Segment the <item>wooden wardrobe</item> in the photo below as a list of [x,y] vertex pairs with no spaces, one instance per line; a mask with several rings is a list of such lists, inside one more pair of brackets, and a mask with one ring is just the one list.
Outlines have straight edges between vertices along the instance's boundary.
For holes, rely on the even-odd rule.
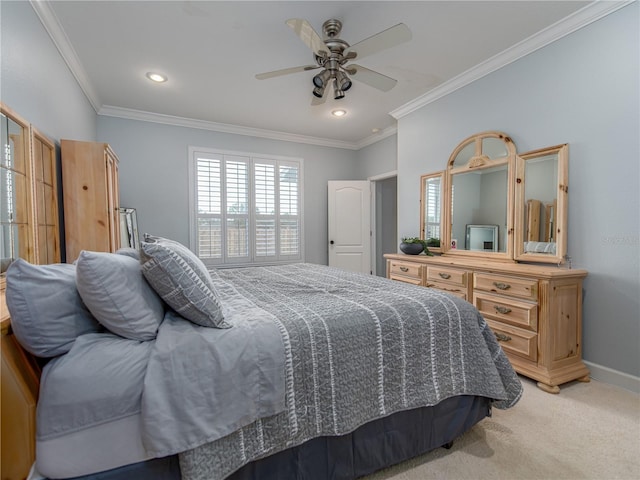
[[63,140],[61,142],[61,156],[65,228],[66,262],[71,263],[77,259],[81,250],[108,252],[114,252],[120,247],[118,171],[118,158],[109,145],[105,143]]

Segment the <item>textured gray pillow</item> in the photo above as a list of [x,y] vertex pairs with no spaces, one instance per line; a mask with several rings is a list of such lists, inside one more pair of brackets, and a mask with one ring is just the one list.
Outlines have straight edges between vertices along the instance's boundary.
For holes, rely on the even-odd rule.
[[164,307],[161,299],[146,281],[142,273],[139,261],[129,256],[109,253],[86,251],[82,250],[76,262],[76,283],[78,292],[87,307],[99,322],[112,332],[129,339],[143,341],[151,340],[156,337],[158,328],[164,316]]
[[34,265],[22,259],[18,259],[11,264],[6,273],[6,299],[11,319],[12,328],[18,340],[26,350],[39,357],[54,357],[68,352],[78,336],[87,333],[99,332],[103,330],[83,303],[76,288],[76,265],[68,264]]
[[225,322],[221,308],[210,276],[205,266],[199,258],[187,248],[180,243],[160,237],[146,235],[141,245],[141,253],[142,271],[145,277],[158,294],[179,314],[186,319],[196,324],[207,327],[230,328],[229,324]]

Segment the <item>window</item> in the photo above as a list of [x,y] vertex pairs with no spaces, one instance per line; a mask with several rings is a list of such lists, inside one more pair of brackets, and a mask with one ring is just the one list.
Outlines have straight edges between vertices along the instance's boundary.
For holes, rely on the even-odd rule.
[[190,148],[190,181],[192,248],[205,264],[222,265],[281,263],[303,260],[302,249],[302,160]]

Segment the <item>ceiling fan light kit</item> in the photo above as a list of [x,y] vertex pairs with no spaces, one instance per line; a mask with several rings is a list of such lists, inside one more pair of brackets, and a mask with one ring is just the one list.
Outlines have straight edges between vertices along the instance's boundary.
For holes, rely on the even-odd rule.
[[334,100],[345,98],[345,92],[351,88],[352,82],[350,76],[359,81],[382,91],[387,91],[397,84],[396,80],[356,64],[345,65],[348,61],[369,55],[405,42],[411,39],[411,33],[407,26],[401,23],[368,38],[352,46],[338,37],[342,28],[342,23],[336,19],[327,20],[322,27],[325,39],[320,38],[308,21],[303,19],[290,19],[285,22],[313,52],[316,65],[307,65],[257,74],[256,78],[260,80],[288,74],[322,68],[322,71],[312,78],[313,88],[312,92],[314,97],[311,105],[318,105],[325,102],[325,92],[328,85],[332,86]]

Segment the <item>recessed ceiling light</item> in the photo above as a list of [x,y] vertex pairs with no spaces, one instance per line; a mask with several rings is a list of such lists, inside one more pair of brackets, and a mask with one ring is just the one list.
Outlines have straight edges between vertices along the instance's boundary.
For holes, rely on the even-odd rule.
[[331,112],[333,116],[340,117],[341,117],[347,114],[347,111],[342,109],[336,109]]
[[147,72],[146,75],[147,78],[155,82],[160,83],[166,82],[168,79],[166,76],[158,73],[151,72]]

